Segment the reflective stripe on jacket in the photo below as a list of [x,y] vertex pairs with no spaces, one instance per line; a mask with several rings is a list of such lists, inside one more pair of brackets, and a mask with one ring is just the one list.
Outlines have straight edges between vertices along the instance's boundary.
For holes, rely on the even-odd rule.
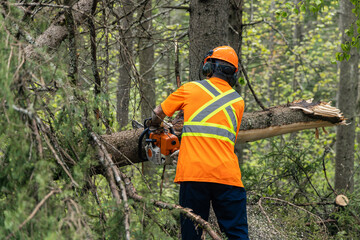
[[175,182],[191,181],[206,182],[212,182],[243,187],[238,160],[234,152],[234,147],[240,126],[244,108],[244,102],[240,95],[233,90],[228,83],[219,78],[211,78],[207,80],[186,83],[168,97],[161,105],[162,109],[167,116],[171,116],[178,110],[184,110],[184,124],[180,149],[176,173]]
[[[192,114],[188,121],[184,122],[183,132],[182,137],[191,136],[196,136],[209,137],[216,138],[221,140],[228,141],[234,145],[235,143],[237,131],[237,123],[238,121],[234,113],[235,111],[231,104],[240,101],[242,99],[238,93],[232,89],[231,89],[224,93],[217,89],[215,85],[208,81],[192,82],[200,87],[208,94],[213,98],[209,101]],[[207,123],[206,121],[220,111],[224,111],[230,125],[230,128],[226,126],[219,124],[211,123]]]

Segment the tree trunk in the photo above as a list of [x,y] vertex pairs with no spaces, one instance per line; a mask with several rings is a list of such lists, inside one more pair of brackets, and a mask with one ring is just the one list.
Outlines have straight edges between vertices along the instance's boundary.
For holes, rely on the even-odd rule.
[[[250,113],[244,113],[240,131],[238,135],[237,142],[243,143],[271,137],[279,135],[298,131],[306,129],[317,128],[329,126],[333,126],[337,124],[345,124],[345,120],[336,108],[330,107],[326,110],[322,110],[328,105],[320,104],[310,104],[305,102],[293,103],[283,106],[279,106],[268,109],[270,110]],[[103,135],[102,137],[105,142],[109,152],[112,156],[117,165],[122,166],[128,165],[132,163],[143,162],[138,157],[138,142],[142,129],[130,130],[115,133],[111,135]],[[175,131],[179,136],[183,124],[174,124]],[[329,115],[331,111],[335,115]]]
[[[140,75],[141,75],[140,82],[141,108],[141,119],[143,120],[152,116],[152,111],[155,107],[156,103],[155,90],[155,72],[153,64],[154,64],[154,46],[152,38],[152,19],[151,21],[152,13],[152,6],[151,1],[148,1],[143,4],[144,6],[139,8],[139,16],[142,16],[139,20],[140,23],[139,28],[139,42],[138,47],[139,51],[139,55]],[[142,0],[138,2],[143,2]]]
[[[234,49],[239,57],[243,56],[242,55],[242,37],[243,21],[242,23],[243,7],[244,1],[242,0],[231,0],[230,3],[230,10],[228,19],[229,31],[228,30],[229,45],[234,48]],[[238,81],[236,81],[234,88],[241,96],[242,88]],[[237,149],[240,151],[242,148]]]
[[128,13],[133,9],[133,5],[132,1],[122,1],[121,16],[126,16],[117,24],[121,27],[119,31],[120,36],[119,73],[119,77],[117,85],[117,103],[116,114],[119,127],[120,130],[128,124],[129,105],[131,82],[131,62],[130,58],[134,57],[133,56],[132,51],[133,50],[132,33],[130,29],[133,19],[132,13]]
[[230,9],[228,18],[229,30],[228,37],[229,35],[229,43],[235,50],[239,57],[240,56],[242,55],[241,51],[242,41],[242,29],[243,21],[242,23],[243,7],[244,1],[242,0],[231,0],[230,3]]
[[[293,41],[292,48],[296,48],[295,47],[300,45],[301,41],[302,29],[302,24],[300,21],[300,16],[298,16],[293,20],[295,21],[294,25],[293,34]],[[293,84],[292,82],[293,91],[295,92],[300,88],[300,84],[302,84],[298,82],[299,77],[298,77],[300,73],[298,73],[298,71],[300,60],[299,56],[296,56],[295,59],[294,67]],[[300,0],[294,0],[294,5],[297,7],[300,1]]]
[[[268,106],[270,106],[270,104],[274,102],[274,93],[273,89],[274,89],[273,85],[274,77],[274,70],[275,66],[274,59],[275,39],[275,35],[274,31],[270,31],[269,35],[268,44],[268,48],[270,52],[268,59],[269,65],[267,72],[268,74],[268,78],[267,83],[268,87],[267,90],[268,102]],[[273,12],[275,8],[275,0],[271,0],[270,12]],[[271,21],[275,23],[276,20],[274,15],[271,16]]]
[[[232,46],[235,50],[239,57],[243,56],[242,55],[241,49],[242,45],[242,35],[243,21],[242,23],[243,7],[244,1],[242,0],[231,0],[229,19],[228,18],[229,26],[229,34],[228,32],[230,46]],[[237,143],[235,146],[235,152],[238,158],[240,166],[243,163],[243,159],[245,147],[245,143]],[[241,95],[242,91],[242,87],[237,80],[234,89]]]
[[212,49],[221,45],[229,45],[228,36],[228,22],[230,7],[230,1],[225,1],[209,0],[205,1],[201,0],[194,0],[190,2],[190,13],[189,36],[190,47],[189,48],[189,56],[190,72],[189,76],[191,81],[198,80],[199,78],[199,69],[203,60],[203,57]]
[[[354,185],[354,181],[353,177],[354,171],[354,153],[355,131],[355,123],[356,119],[355,115],[356,109],[357,92],[358,82],[358,67],[359,61],[358,50],[354,47],[351,51],[351,56],[349,61],[343,60],[340,64],[340,76],[338,98],[338,107],[342,109],[350,124],[346,126],[341,126],[337,127],[336,154],[335,185],[335,189],[341,192],[346,190],[353,191]],[[353,5],[349,0],[342,0],[340,3],[340,24],[339,28],[342,33],[341,41],[343,45],[347,41],[351,40],[344,32],[350,25],[352,23],[356,21],[356,16],[352,13]]]

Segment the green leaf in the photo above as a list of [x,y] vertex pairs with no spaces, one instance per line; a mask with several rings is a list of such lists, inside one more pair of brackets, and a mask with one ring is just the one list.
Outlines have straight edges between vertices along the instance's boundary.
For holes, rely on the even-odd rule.
[[312,5],[309,6],[310,11],[314,13],[318,12],[318,8],[316,6]]
[[346,35],[350,37],[353,36],[353,31],[352,30],[346,29],[345,31]]
[[302,4],[300,8],[300,9],[302,12],[306,12],[306,8],[305,4]]
[[339,61],[340,61],[340,57],[342,53],[338,52],[336,54],[336,60]]
[[351,56],[350,54],[345,54],[345,57],[348,62]]
[[238,80],[240,85],[244,86],[245,84],[246,86],[246,82],[244,78],[242,77],[241,76]]

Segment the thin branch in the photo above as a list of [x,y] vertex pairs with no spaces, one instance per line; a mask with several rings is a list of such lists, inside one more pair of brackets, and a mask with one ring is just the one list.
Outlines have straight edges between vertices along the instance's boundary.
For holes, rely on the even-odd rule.
[[189,12],[190,12],[191,8],[186,6],[163,6],[160,8],[171,9],[185,10]]
[[267,110],[258,98],[253,89],[250,82],[247,72],[242,63],[241,59],[239,59],[239,64],[242,72],[246,80],[250,90],[252,93],[256,101],[261,108],[265,111]]
[[34,119],[32,119],[33,130],[36,138],[38,149],[38,151],[40,159],[43,159],[43,149],[40,135],[39,134],[38,128],[36,124],[36,120]]
[[330,183],[328,178],[327,175],[325,163],[325,159],[326,155],[330,152],[330,148],[329,147],[325,147],[325,148],[322,158],[322,162],[324,175],[326,180],[329,187],[335,195],[335,196],[339,195],[337,193]]
[[122,201],[121,200],[121,199],[116,183],[113,172],[112,171],[104,161],[104,160],[101,156],[100,158],[101,164],[102,162],[105,167],[106,171],[106,177],[109,184],[110,189],[114,198],[116,203],[118,206],[119,207]]
[[63,5],[54,4],[36,3],[8,3],[9,5],[16,6],[29,6],[36,7],[34,6],[43,7],[59,8],[66,9],[71,9],[80,13],[83,14],[87,15],[87,13],[77,8],[73,8],[73,6],[69,6]]
[[257,21],[244,24],[241,26],[250,26],[262,23],[264,22],[264,19]]
[[260,198],[257,204],[259,207],[261,211],[265,216],[268,222],[275,232],[276,232],[281,235],[283,234],[278,230],[276,229],[268,215],[264,209],[262,205],[262,199],[264,198]]
[[46,143],[53,154],[58,163],[63,169],[70,179],[73,185],[77,187],[79,187],[79,184],[75,181],[70,172],[65,164],[60,158],[51,144],[49,139],[46,134],[43,134],[43,137]]
[[54,190],[52,190],[41,200],[33,210],[30,215],[26,218],[26,220],[19,225],[17,229],[6,237],[6,240],[7,240],[15,236],[15,233],[18,231],[30,221],[36,214],[42,206],[53,194],[58,193],[61,191],[58,189]]
[[41,119],[37,117],[35,113],[32,112],[27,109],[20,108],[14,105],[12,107],[13,109],[26,115],[31,119],[35,119],[37,123],[40,127],[38,128],[45,134],[42,134],[43,137],[46,143],[53,154],[58,163],[63,169],[70,179],[73,185],[77,187],[79,187],[79,185],[74,179],[68,169],[68,168],[65,163],[61,160],[59,156],[56,152],[54,148],[51,144],[49,138],[48,138],[46,129]]
[[263,199],[267,199],[269,200],[281,202],[294,207],[307,213],[312,216],[313,216],[318,219],[319,219],[320,223],[321,221],[324,228],[326,234],[327,233],[327,229],[323,219],[317,215],[316,215],[313,213],[301,207],[297,206],[297,205],[287,201],[281,199],[269,197],[262,197]]

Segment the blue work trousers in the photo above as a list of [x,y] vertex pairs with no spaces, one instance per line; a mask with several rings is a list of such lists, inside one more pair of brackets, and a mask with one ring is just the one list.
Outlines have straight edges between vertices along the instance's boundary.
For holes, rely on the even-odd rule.
[[[201,182],[180,182],[180,191],[179,202],[182,207],[191,208],[195,214],[200,215],[203,219],[207,221],[209,216],[210,202],[211,201],[215,213],[221,230],[224,232],[229,240],[235,240],[244,239],[248,240],[248,229],[246,207],[246,193],[245,188],[215,183]],[[193,221],[181,214],[181,232],[183,240],[201,240],[202,231],[201,227],[197,227]]]

